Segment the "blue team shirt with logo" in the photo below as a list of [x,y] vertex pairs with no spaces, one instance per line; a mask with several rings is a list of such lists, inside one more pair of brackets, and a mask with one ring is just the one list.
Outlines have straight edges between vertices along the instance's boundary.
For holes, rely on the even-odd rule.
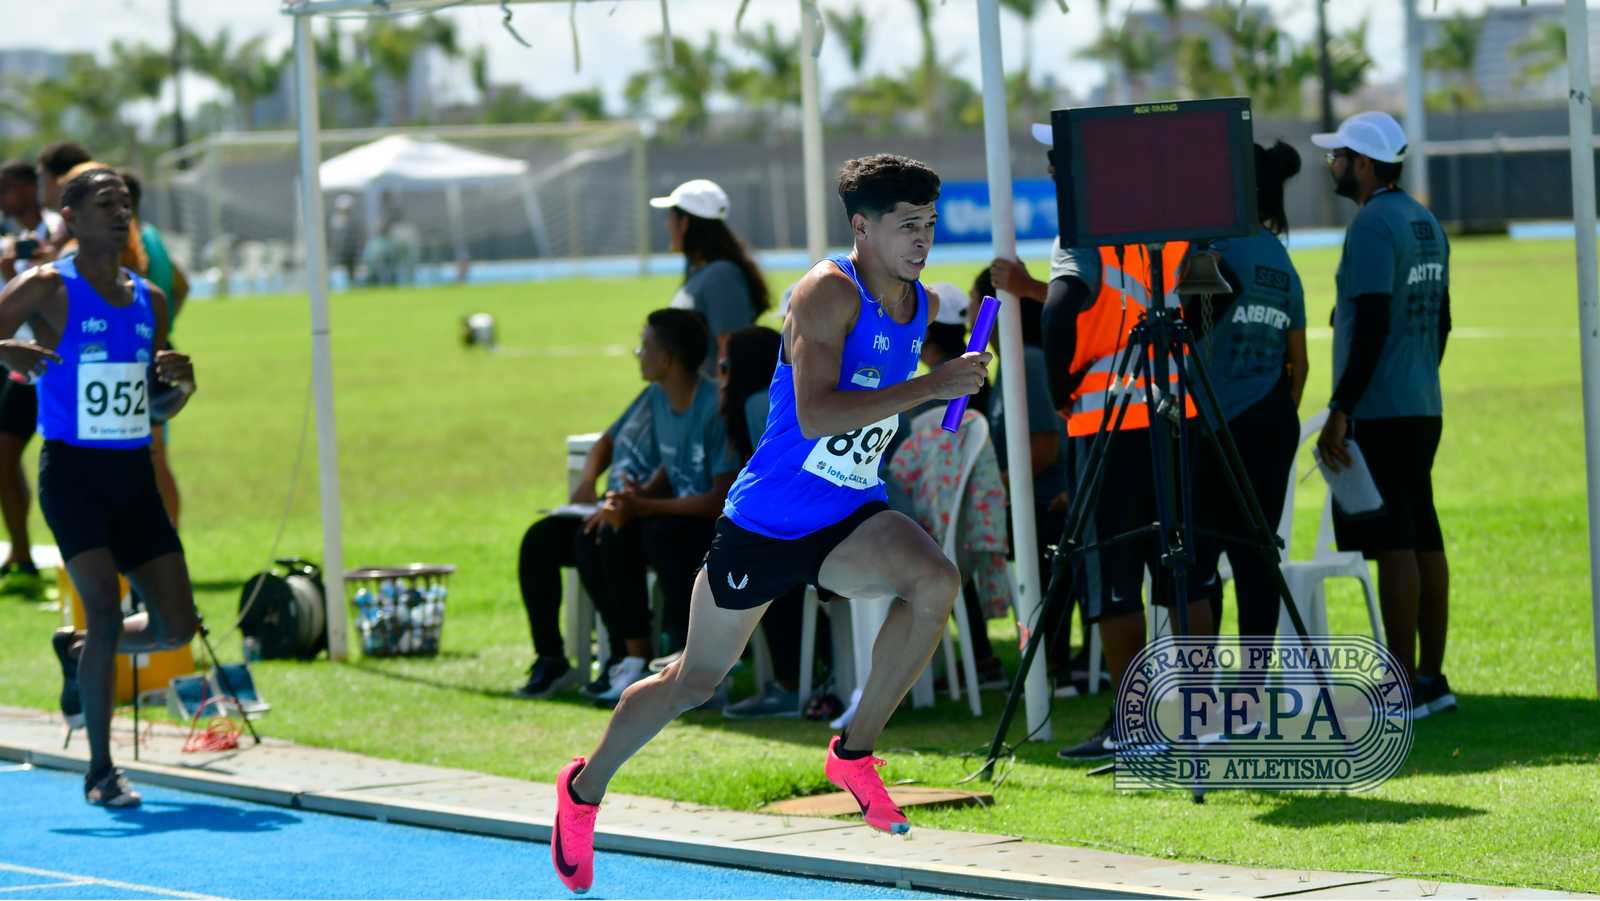
[[[898,415],[840,435],[809,439],[802,434],[797,417],[792,366],[782,349],[768,394],[770,406],[765,433],[728,495],[723,513],[739,527],[773,538],[788,540],[804,536],[841,521],[867,502],[886,500],[886,492],[877,470],[899,426]],[[879,304],[863,286],[848,257],[840,255],[817,264],[838,266],[857,285],[860,310],[842,349],[838,391],[880,390],[915,376],[927,323],[928,297],[921,283],[914,284],[916,310],[908,323],[898,324],[888,315],[879,316]]]
[[[117,449],[144,447],[150,444],[147,370],[154,356],[153,342],[156,323],[146,280],[128,271],[134,287],[132,303],[121,307],[110,304],[77,272],[74,258],[52,263],[62,278],[68,296],[68,313],[60,342],[55,349],[63,362],[49,365],[38,379],[38,430],[46,440],[57,440],[78,446]],[[119,414],[120,425],[140,421],[138,437],[108,437],[89,422],[108,413]],[[124,364],[125,377],[101,380],[91,377],[83,367]]]

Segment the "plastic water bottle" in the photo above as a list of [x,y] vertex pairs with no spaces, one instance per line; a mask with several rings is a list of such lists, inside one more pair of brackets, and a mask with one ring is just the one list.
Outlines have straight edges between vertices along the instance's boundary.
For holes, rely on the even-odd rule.
[[245,637],[242,642],[243,658],[246,663],[259,662],[262,658],[261,649],[259,639],[252,637]]

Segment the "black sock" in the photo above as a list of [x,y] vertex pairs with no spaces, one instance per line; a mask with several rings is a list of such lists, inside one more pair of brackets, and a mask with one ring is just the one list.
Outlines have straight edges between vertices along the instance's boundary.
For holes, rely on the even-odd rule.
[[848,760],[852,761],[866,758],[872,755],[872,750],[856,751],[850,750],[844,747],[845,736],[841,735],[839,744],[835,747],[835,752],[836,756],[843,760]]
[[569,778],[567,789],[569,794],[577,803],[591,806],[595,806],[582,798],[576,791],[573,785],[576,777],[583,769],[582,764],[574,770]]

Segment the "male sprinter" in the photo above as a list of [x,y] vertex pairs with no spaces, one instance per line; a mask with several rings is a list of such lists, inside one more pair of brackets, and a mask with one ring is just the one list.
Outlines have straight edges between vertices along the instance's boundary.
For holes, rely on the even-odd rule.
[[937,315],[938,298],[918,283],[932,239],[940,180],[926,165],[897,155],[874,155],[845,163],[837,187],[855,238],[853,253],[820,262],[796,285],[788,308],[766,430],[754,454],[730,491],[704,566],[695,580],[686,648],[675,663],[625,690],[592,761],[578,757],[557,776],[558,810],[551,845],[553,862],[563,883],[578,893],[592,885],[594,820],[609,782],[618,769],[676,716],[705,702],[736,661],[771,601],[802,581],[847,598],[898,597],[875,642],[871,672],[851,726],[830,743],[824,767],[829,780],[855,795],[868,825],[885,832],[904,833],[910,826],[883,787],[871,751],[889,717],[928,663],[948,620],[960,577],[934,541],[912,520],[888,510],[878,473],[880,457],[895,432],[898,414],[922,402],[972,395],[983,384],[989,353],[968,354],[924,376],[914,378],[926,325]]
[[[168,322],[165,297],[159,289],[120,267],[119,258],[127,244],[132,214],[127,187],[113,170],[92,170],[68,180],[61,190],[62,216],[80,244],[77,257],[33,268],[0,290],[0,334],[13,335],[24,323],[32,326],[34,341],[0,340],[0,362],[12,371],[37,375],[41,451],[39,491],[41,509],[58,542],[68,572],[84,603],[86,632],[58,631],[51,640],[65,675],[61,701],[67,720],[84,719],[91,749],[84,796],[89,803],[117,808],[136,807],[141,799],[111,762],[109,733],[114,704],[114,656],[175,649],[187,645],[196,631],[197,617],[183,551],[157,490],[149,449],[154,381],[158,379],[184,388],[154,399],[175,398],[164,414],[176,413],[194,387],[190,359],[165,348]],[[150,611],[123,618],[117,573],[124,574]]]

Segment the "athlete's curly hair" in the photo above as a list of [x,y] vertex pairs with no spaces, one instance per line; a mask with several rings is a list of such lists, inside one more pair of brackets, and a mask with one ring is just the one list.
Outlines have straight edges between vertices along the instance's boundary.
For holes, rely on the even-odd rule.
[[941,183],[937,174],[923,162],[893,154],[877,154],[847,161],[839,172],[838,193],[849,219],[859,212],[871,218],[881,217],[902,201],[917,205],[932,203],[939,197]]
[[117,172],[107,166],[106,168],[91,168],[72,177],[62,187],[60,197],[60,205],[62,209],[77,206],[91,190],[96,182],[108,178],[121,180]]

